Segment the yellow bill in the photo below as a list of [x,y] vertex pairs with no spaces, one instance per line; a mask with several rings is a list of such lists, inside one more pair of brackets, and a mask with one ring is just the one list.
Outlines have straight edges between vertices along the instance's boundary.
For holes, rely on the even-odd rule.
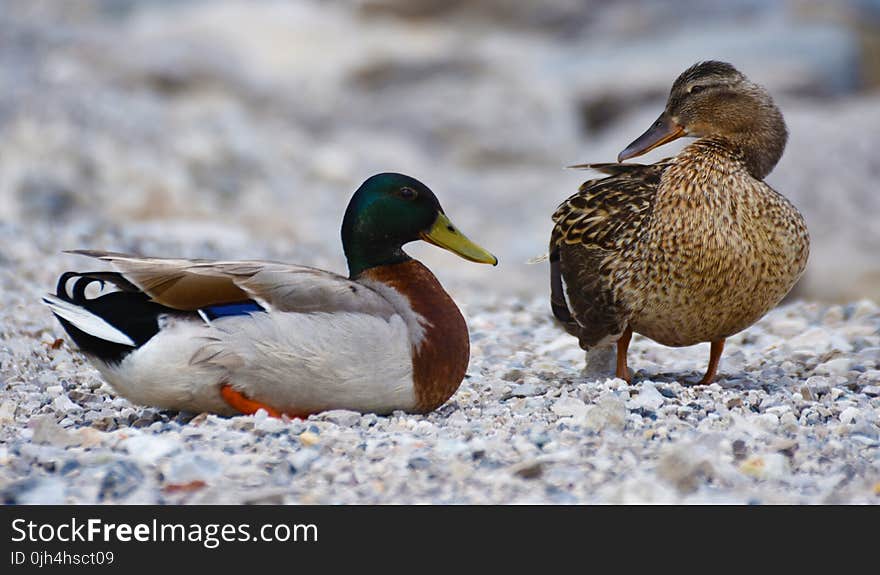
[[439,213],[435,222],[429,231],[421,233],[421,238],[427,242],[452,252],[469,261],[497,265],[498,261],[496,257],[470,240],[456,228],[445,214]]

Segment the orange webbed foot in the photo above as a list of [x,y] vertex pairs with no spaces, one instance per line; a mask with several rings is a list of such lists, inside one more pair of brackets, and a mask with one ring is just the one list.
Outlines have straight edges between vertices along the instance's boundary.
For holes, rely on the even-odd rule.
[[256,413],[259,409],[263,409],[270,417],[281,418],[285,416],[291,419],[305,419],[309,414],[302,414],[276,410],[276,409],[263,403],[250,399],[240,392],[234,389],[228,384],[222,384],[220,391],[221,395],[226,403],[244,415],[251,415]]

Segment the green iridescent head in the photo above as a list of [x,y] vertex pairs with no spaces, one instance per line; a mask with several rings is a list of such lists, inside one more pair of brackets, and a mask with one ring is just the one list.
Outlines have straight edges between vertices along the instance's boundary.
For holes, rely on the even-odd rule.
[[353,195],[345,214],[342,227],[343,248],[348,261],[350,275],[353,279],[365,270],[376,266],[400,263],[411,259],[402,249],[403,245],[421,239],[457,254],[467,260],[497,265],[497,258],[469,240],[450,222],[432,191],[426,186],[414,178],[399,173],[381,173],[368,178]]

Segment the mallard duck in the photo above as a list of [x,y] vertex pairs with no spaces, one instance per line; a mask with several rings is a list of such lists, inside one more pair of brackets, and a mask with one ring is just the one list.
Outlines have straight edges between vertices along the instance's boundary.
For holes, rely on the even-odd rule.
[[[310,267],[266,261],[217,261],[155,258],[100,251],[74,251],[112,264],[116,272],[65,272],[59,279],[56,294],[43,298],[73,340],[117,392],[135,403],[169,409],[232,415],[265,409],[269,415],[299,417],[333,408],[386,414],[394,410],[423,413],[439,407],[459,388],[469,361],[469,332],[459,309],[429,269],[403,252],[403,244],[422,239],[471,261],[496,265],[498,259],[468,239],[449,221],[433,192],[415,178],[385,172],[368,178],[351,198],[343,220],[341,234],[350,277]],[[93,283],[112,285],[116,290],[88,298],[86,289]]]
[[[691,66],[675,80],[663,112],[653,125],[619,154],[617,164],[584,164],[573,167],[595,169],[608,176],[586,182],[556,209],[550,244],[552,313],[587,351],[616,344],[616,376],[630,381],[626,353],[633,331],[667,346],[687,346],[702,342],[712,342],[708,368],[699,384],[709,384],[716,374],[725,339],[755,323],[789,292],[806,268],[810,241],[803,217],[792,204],[763,181],[781,157],[788,136],[782,114],[765,89],[751,81],[727,62],[707,61]],[[621,163],[683,136],[698,138],[677,155],[650,165]]]

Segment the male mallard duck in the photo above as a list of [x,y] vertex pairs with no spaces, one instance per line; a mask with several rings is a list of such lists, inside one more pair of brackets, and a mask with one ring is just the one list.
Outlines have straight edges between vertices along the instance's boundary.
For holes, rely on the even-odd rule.
[[[710,61],[695,64],[675,80],[664,111],[652,126],[618,155],[618,164],[588,164],[577,166],[597,170],[609,176],[586,182],[556,210],[550,246],[552,311],[585,350],[617,342],[617,376],[629,380],[626,353],[633,331],[668,346],[685,346],[711,341],[710,361],[701,385],[713,380],[726,338],[750,326],[772,308],[789,292],[805,269],[809,250],[809,237],[803,217],[790,202],[762,181],[782,156],[788,133],[782,116],[768,93],[727,63]],[[698,137],[678,155],[650,165],[620,163],[682,136]]]
[[[67,332],[117,392],[134,402],[170,409],[226,414],[253,413],[263,407],[270,415],[302,417],[322,410],[339,409],[384,413],[394,410],[425,413],[443,404],[459,388],[469,361],[468,329],[458,307],[427,268],[403,252],[402,245],[421,239],[475,262],[497,264],[496,258],[466,238],[448,219],[434,194],[421,182],[402,174],[384,173],[368,178],[351,198],[342,223],[342,237],[350,278],[310,267],[263,261],[216,261],[150,258],[100,251],[73,251],[111,263],[118,272],[66,272],[59,280],[56,294],[43,298]],[[88,299],[85,289],[93,282],[114,284],[116,291]]]

